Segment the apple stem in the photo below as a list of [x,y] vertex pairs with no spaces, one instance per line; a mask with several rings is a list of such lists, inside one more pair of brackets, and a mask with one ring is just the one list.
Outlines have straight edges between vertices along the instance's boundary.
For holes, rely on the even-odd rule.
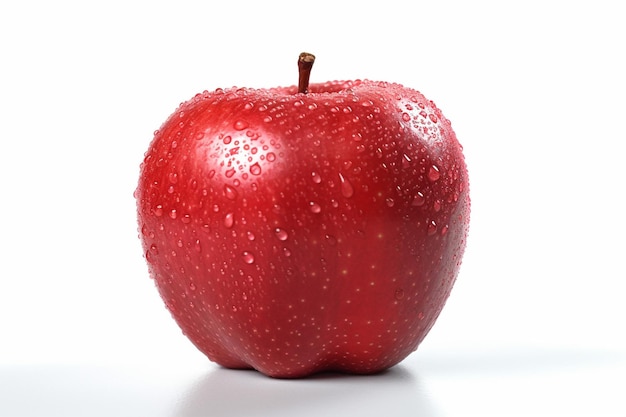
[[311,70],[315,60],[315,57],[312,53],[302,52],[299,56],[298,62],[299,78],[298,89],[298,93],[307,94],[308,92],[309,82]]

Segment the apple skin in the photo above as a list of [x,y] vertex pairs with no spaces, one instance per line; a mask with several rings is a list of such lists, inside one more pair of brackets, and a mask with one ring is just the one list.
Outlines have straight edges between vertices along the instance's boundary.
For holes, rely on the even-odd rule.
[[312,84],[307,94],[298,93],[296,87],[259,90],[235,88],[205,92],[180,105],[156,133],[141,165],[139,182],[136,192],[140,236],[150,273],[163,300],[185,335],[211,360],[227,368],[253,368],[271,377],[296,378],[323,371],[373,374],[397,364],[417,348],[440,314],[458,274],[468,234],[470,204],[467,169],[460,144],[448,121],[434,103],[415,90],[391,83],[357,80]]

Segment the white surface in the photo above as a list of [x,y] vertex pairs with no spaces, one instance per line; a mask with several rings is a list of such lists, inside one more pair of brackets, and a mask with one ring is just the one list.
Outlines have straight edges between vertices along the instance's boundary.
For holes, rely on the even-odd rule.
[[3,400],[0,410],[3,416],[169,416],[323,416],[463,416],[467,415],[588,416],[623,415],[623,395],[625,360],[599,351],[519,351],[430,354],[415,355],[402,364],[383,374],[372,376],[357,376],[325,374],[302,380],[274,380],[253,371],[232,371],[211,366],[177,369],[171,365],[154,369],[147,367],[104,368],[96,366],[68,366],[64,365],[8,368],[1,369],[0,384]]
[[[82,2],[6,2],[0,5],[0,126],[1,137],[0,190],[0,416],[387,415],[463,416],[468,415],[625,415],[626,355],[624,283],[624,171],[622,167],[626,106],[623,15],[617,2],[423,2],[389,1],[346,5],[324,0],[293,8],[293,3],[230,1],[216,7],[209,2],[108,2],[98,5]],[[464,146],[469,167],[473,205],[471,235],[459,281],[438,323],[419,350],[397,368],[375,377],[324,376],[302,381],[276,381],[251,372],[230,372],[211,365],[186,341],[165,311],[147,274],[137,237],[133,193],[141,159],[154,131],[180,102],[203,90],[233,86],[265,87],[295,83],[295,59],[303,49],[318,55],[312,82],[331,79],[366,78],[396,81],[420,90],[443,109]]]

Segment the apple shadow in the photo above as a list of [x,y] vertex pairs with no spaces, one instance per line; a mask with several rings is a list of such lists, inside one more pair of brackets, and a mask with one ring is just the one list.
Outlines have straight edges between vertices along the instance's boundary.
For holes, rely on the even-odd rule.
[[221,368],[213,369],[196,383],[178,403],[173,415],[177,417],[216,416],[295,416],[350,415],[436,416],[440,415],[420,383],[418,378],[401,364],[391,369],[377,375],[354,375],[335,373],[324,373],[301,379],[273,379],[251,370],[232,370]]
[[600,350],[588,349],[556,349],[543,348],[531,349],[516,348],[511,349],[474,352],[453,353],[449,352],[429,354],[415,359],[418,371],[426,376],[440,376],[461,377],[465,375],[480,376],[517,375],[540,374],[583,370],[616,365],[626,360],[626,356],[619,351],[607,349]]

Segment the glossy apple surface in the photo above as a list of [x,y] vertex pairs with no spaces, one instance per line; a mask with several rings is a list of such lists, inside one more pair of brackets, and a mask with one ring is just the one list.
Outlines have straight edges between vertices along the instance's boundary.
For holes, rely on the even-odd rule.
[[468,231],[470,205],[467,170],[461,148],[449,122],[435,105],[417,91],[395,84],[356,80],[311,85],[307,94],[298,93],[296,87],[261,90],[236,88],[199,94],[179,107],[156,133],[143,162],[136,192],[140,235],[151,275],[168,309],[186,336],[211,360],[229,368],[253,368],[273,377],[300,377],[324,370],[371,374],[395,365],[416,349],[433,325],[449,295],[458,273]]

